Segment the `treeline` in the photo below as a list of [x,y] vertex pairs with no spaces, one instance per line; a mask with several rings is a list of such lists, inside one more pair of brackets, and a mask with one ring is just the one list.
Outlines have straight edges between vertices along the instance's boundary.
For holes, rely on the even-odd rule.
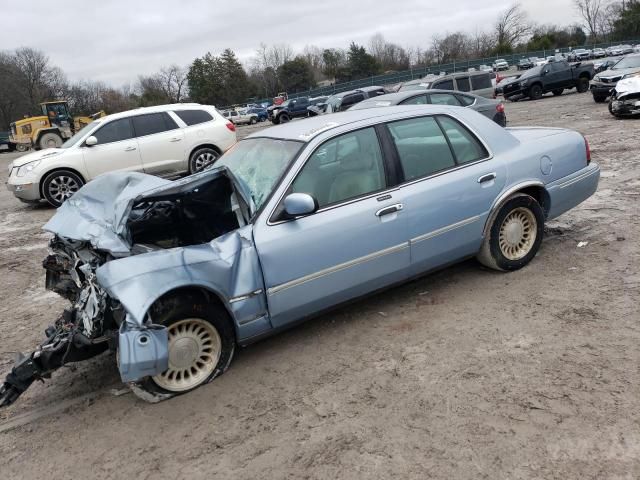
[[192,61],[189,66],[167,65],[151,76],[139,76],[134,84],[119,88],[91,80],[70,82],[61,69],[51,64],[45,53],[29,48],[20,48],[12,52],[0,53],[0,129],[5,130],[11,121],[39,112],[38,103],[47,100],[67,98],[74,114],[90,114],[102,110],[111,113],[142,106],[187,101],[224,106],[246,102],[250,97],[269,98],[280,92],[296,92],[311,89],[320,82],[331,84],[368,77],[386,72],[520,52],[579,46],[584,44],[640,38],[640,0],[615,1],[608,3],[603,0],[573,0],[579,22],[569,26],[534,25],[519,3],[509,7],[498,16],[490,29],[472,33],[460,31],[433,36],[428,46],[402,46],[388,41],[380,34],[374,34],[364,46],[353,42],[346,48],[319,48],[311,45],[296,53],[289,45],[260,45],[254,56],[243,65],[231,49],[224,50],[219,56],[209,53]]

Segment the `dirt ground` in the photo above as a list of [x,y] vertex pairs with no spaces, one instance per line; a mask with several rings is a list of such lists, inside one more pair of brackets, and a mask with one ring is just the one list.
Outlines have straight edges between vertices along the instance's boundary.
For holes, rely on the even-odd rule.
[[[640,479],[640,212],[640,120],[616,120],[587,94],[568,94],[506,105],[509,124],[569,127],[586,135],[592,145],[592,158],[603,167],[599,192],[579,207],[550,223],[540,253],[528,267],[509,275],[489,271],[469,261],[361,301],[239,351],[229,371],[213,383],[180,397],[155,405],[143,403],[121,385],[113,356],[106,355],[56,373],[51,381],[33,386],[15,405],[0,412],[0,477],[9,479],[64,478],[204,478],[331,479],[335,478],[578,479]],[[43,261],[48,236],[40,230],[54,209],[22,205],[5,189],[0,190],[0,370],[3,378],[17,350],[28,351],[42,338],[43,330],[64,307],[66,302],[44,289]],[[0,174],[5,181],[11,154],[0,154]]]

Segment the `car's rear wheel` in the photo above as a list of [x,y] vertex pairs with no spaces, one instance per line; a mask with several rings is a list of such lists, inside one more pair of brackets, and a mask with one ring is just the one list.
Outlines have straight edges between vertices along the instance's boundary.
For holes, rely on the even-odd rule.
[[580,77],[577,84],[576,88],[578,93],[584,93],[588,91],[589,87],[589,79],[585,77]]
[[196,173],[202,170],[208,166],[216,161],[221,155],[218,151],[210,147],[203,147],[193,152],[190,158],[189,165],[189,170],[191,174]]
[[73,172],[68,170],[58,170],[47,175],[44,179],[42,185],[42,192],[44,197],[48,203],[57,208],[59,207],[84,185],[84,181],[80,176]]
[[232,359],[235,348],[235,337],[229,316],[222,306],[206,301],[198,295],[187,293],[164,300],[153,313],[154,322],[167,326],[168,332],[169,368],[160,374],[144,379],[136,385],[151,395],[170,396],[185,393],[211,381],[226,371]]
[[537,100],[541,98],[542,96],[542,89],[540,85],[536,84],[532,86],[531,86],[529,90],[529,94],[528,96],[533,100]]
[[563,89],[554,89],[552,92],[554,96],[558,96],[562,95],[563,91]]
[[524,194],[516,194],[507,200],[494,217],[477,258],[484,265],[495,270],[506,271],[516,270],[528,264],[535,256],[540,246],[542,240],[544,224],[544,212],[538,202],[531,196]]
[[599,103],[604,103],[606,100],[607,96],[603,95],[599,95],[593,94],[593,96],[594,102]]

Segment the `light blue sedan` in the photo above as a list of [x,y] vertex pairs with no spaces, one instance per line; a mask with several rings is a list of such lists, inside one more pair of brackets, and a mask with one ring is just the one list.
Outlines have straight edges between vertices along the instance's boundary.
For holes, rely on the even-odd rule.
[[239,142],[209,170],[173,182],[142,174],[121,172],[106,174],[87,184],[58,210],[45,229],[55,234],[47,261],[47,287],[71,300],[72,308],[47,331],[46,345],[65,355],[30,355],[9,374],[0,399],[9,404],[33,381],[63,364],[118,346],[121,377],[143,398],[156,400],[191,390],[223,373],[229,365],[236,345],[245,345],[344,302],[472,256],[490,268],[507,272],[524,267],[535,257],[543,237],[543,223],[580,204],[597,190],[600,167],[591,161],[588,142],[577,132],[554,128],[503,128],[473,110],[460,107],[411,105],[369,109],[313,118],[263,130]]

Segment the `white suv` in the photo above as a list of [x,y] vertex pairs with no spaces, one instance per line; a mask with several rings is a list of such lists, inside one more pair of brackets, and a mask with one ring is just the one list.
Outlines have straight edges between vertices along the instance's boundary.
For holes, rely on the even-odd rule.
[[235,125],[226,119],[212,106],[196,104],[173,104],[138,109],[110,115],[94,121],[83,128],[59,148],[47,149],[30,153],[15,160],[11,163],[7,187],[19,199],[26,202],[37,202],[43,198],[55,207],[59,206],[83,185],[102,173],[117,170],[137,171],[164,177],[174,177],[181,174],[196,172],[213,162],[236,143]]

